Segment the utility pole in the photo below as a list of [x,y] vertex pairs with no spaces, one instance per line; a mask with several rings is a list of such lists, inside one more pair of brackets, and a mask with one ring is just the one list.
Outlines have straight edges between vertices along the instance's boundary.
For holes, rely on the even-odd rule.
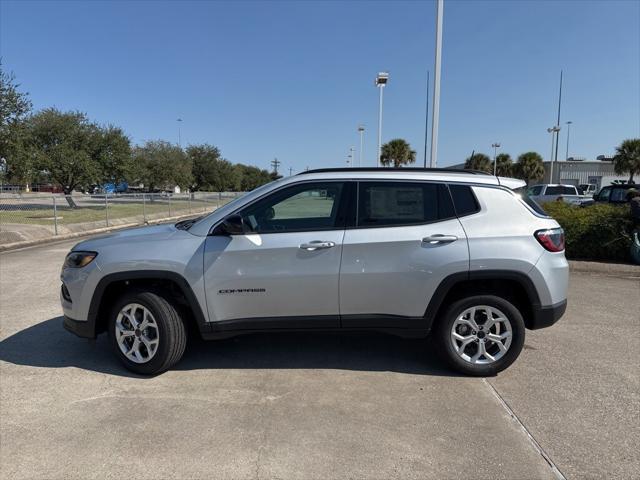
[[558,128],[556,131],[556,137],[557,135],[556,141],[554,161],[557,162],[558,158],[559,133],[560,129],[560,120],[561,108],[562,90],[563,76],[563,72],[561,69],[560,80],[559,94],[558,107],[558,112],[556,126]]
[[362,166],[363,153],[364,143],[364,133],[365,129],[363,124],[358,126],[358,131],[360,135],[360,144],[359,159],[358,166]]
[[494,149],[494,159],[493,157],[494,163],[494,176],[497,176],[497,148],[499,148],[501,146],[499,142],[498,144],[497,142],[491,145]]
[[428,128],[429,106],[429,97],[430,77],[430,73],[431,72],[427,71],[427,75],[426,98],[426,103],[425,126],[424,150],[424,168],[428,167],[427,166],[427,156],[428,134]]
[[288,168],[289,172],[289,176],[292,176],[293,168],[291,167]]
[[277,177],[278,171],[278,167],[280,166],[281,162],[276,158],[275,157],[273,161],[271,161],[271,166],[272,166],[274,170],[274,173]]
[[180,118],[179,117],[176,121],[178,122],[178,144],[180,148],[181,146],[181,124],[183,120]]
[[567,126],[567,133],[566,152],[565,161],[569,160],[568,159],[569,153],[569,149],[570,131],[570,127],[573,122],[572,121],[569,121],[565,122]]
[[437,0],[436,25],[436,39],[435,62],[434,90],[433,95],[432,127],[431,144],[431,153],[430,164],[431,168],[435,168],[437,164],[438,129],[439,125],[440,88],[441,66],[442,34],[444,0]]
[[353,145],[349,150],[349,157],[351,160],[351,166],[354,167],[355,167],[355,148]]

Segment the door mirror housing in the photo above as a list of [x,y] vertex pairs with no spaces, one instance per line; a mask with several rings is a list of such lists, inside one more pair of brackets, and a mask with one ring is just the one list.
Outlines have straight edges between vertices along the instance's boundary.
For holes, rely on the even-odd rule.
[[215,227],[211,235],[219,236],[223,236],[242,235],[246,233],[246,229],[244,221],[242,216],[237,214],[233,214],[226,217],[222,220],[222,222]]

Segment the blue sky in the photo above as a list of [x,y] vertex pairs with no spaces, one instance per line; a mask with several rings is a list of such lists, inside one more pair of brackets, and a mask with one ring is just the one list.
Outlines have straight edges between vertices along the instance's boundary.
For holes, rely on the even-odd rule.
[[[38,108],[54,106],[64,110],[82,110],[97,122],[121,125],[135,143],[161,138],[177,143],[178,117],[182,118],[182,144],[208,142],[219,146],[228,160],[266,167],[277,156],[285,169],[345,165],[349,147],[358,145],[357,124],[366,124],[364,163],[372,166],[375,160],[378,94],[373,82],[377,70],[390,70],[391,78],[385,93],[383,139],[406,137],[422,162],[426,71],[433,69],[435,4],[431,1],[359,2],[98,2],[14,1],[0,0],[0,53],[5,69],[13,71]],[[555,123],[560,68],[565,72],[562,121],[572,120],[570,155],[589,157],[612,153],[621,139],[640,136],[640,1],[477,1],[445,0],[439,160],[441,167],[462,161],[474,150],[488,153],[496,140],[513,156],[532,149],[547,157],[551,141],[546,129]],[[559,157],[564,158],[566,127],[562,131]]]

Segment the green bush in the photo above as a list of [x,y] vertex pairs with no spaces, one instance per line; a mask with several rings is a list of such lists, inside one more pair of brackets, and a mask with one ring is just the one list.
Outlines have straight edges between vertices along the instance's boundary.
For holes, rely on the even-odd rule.
[[572,206],[564,202],[546,202],[542,207],[561,225],[565,232],[567,258],[576,259],[630,261],[631,233],[633,226],[629,205],[598,204],[585,207]]

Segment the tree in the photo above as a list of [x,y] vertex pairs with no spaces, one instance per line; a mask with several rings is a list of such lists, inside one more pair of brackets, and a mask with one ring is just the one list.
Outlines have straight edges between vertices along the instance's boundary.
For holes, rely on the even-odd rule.
[[237,190],[245,191],[249,191],[272,181],[270,173],[266,170],[260,169],[256,167],[240,164],[236,164],[233,168],[237,171],[238,179]]
[[543,158],[536,152],[527,152],[519,155],[517,162],[514,166],[514,176],[527,182],[541,180],[544,176]]
[[[100,148],[100,131],[98,127],[87,119],[86,115],[80,112],[63,112],[50,108],[39,112],[28,119],[28,126],[34,150],[35,169],[46,172],[54,183],[58,184],[63,190],[64,194],[69,196],[77,186],[96,182],[101,177],[101,167],[99,162]],[[66,197],[69,204],[73,209],[75,205],[71,197]]]
[[141,171],[140,179],[148,191],[163,190],[172,190],[176,185],[186,189],[193,184],[192,162],[180,147],[161,140],[147,141],[143,146],[139,146],[134,149],[133,157]]
[[403,139],[394,139],[381,146],[381,153],[380,160],[383,166],[388,166],[392,164],[395,168],[400,167],[403,165],[407,165],[415,162],[416,156],[416,152],[411,149],[410,144]]
[[2,176],[12,178],[18,181],[28,181],[32,167],[31,162],[32,156],[29,151],[29,143],[25,120],[31,111],[32,105],[27,93],[21,92],[17,89],[20,85],[15,82],[15,75],[4,71],[0,61],[0,158],[4,158],[6,162],[3,166]]
[[635,174],[640,174],[640,138],[638,139],[628,139],[623,141],[616,149],[616,154],[614,157],[614,169],[617,174],[621,175],[627,173],[629,174],[629,183],[633,183]]
[[125,181],[130,182],[135,180],[139,173],[133,160],[130,142],[130,140],[120,128],[110,125],[106,127],[98,127],[95,133],[94,145],[96,158],[99,164],[100,172],[100,180],[103,182],[111,182],[115,184]]
[[208,144],[190,145],[186,150],[187,157],[191,160],[193,167],[193,181],[191,187],[192,191],[204,190],[219,191],[227,191],[235,189],[238,183],[238,172],[231,163],[223,158],[218,148]]
[[[511,158],[509,154],[505,153],[501,153],[496,156],[496,160],[497,166],[496,172],[498,176],[507,177],[512,176],[513,172],[513,163]],[[492,163],[492,173],[493,171],[493,161]]]
[[474,153],[465,160],[464,168],[473,170],[484,171],[489,173],[493,173],[493,168],[492,163],[489,157],[482,153]]

